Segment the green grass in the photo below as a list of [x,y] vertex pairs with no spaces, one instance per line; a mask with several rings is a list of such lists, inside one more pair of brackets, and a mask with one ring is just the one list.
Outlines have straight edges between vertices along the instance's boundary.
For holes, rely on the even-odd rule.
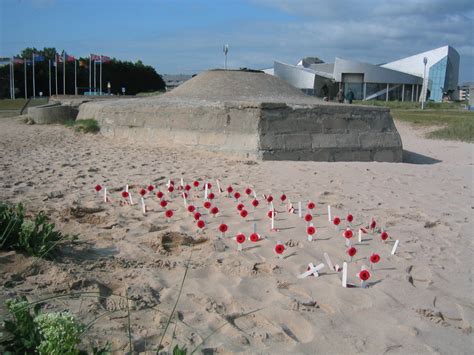
[[440,128],[428,133],[427,137],[433,138],[462,141],[467,142],[474,142],[474,112],[455,110],[426,110],[420,111],[395,109],[391,111],[393,117],[398,120],[410,123],[416,126],[424,127],[433,126],[438,126]]
[[[364,101],[358,100],[353,102],[354,104],[370,106],[384,107],[388,107],[391,109],[406,109],[404,110],[413,109],[421,109],[421,102],[412,102],[404,101],[406,102],[398,101],[382,101],[374,100]],[[435,110],[460,110],[464,108],[466,102],[444,102],[440,103],[436,102],[426,102],[425,107],[426,109]]]
[[[27,101],[27,100],[23,98],[24,99],[17,99],[13,100],[9,99],[4,99],[0,100],[0,110],[21,110]],[[32,99],[28,107],[30,107],[42,105],[47,103],[48,102],[48,98],[43,98],[39,99]]]
[[76,131],[86,133],[97,133],[100,131],[100,127],[95,119],[80,119],[82,120],[68,121],[64,124],[68,127],[73,127]]

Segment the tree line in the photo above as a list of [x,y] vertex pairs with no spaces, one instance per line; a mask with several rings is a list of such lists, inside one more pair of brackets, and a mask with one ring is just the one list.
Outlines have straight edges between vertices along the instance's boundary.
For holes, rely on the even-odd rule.
[[[57,94],[63,94],[63,63],[58,63],[55,68],[54,64],[56,56],[64,57],[52,47],[46,47],[41,50],[34,48],[25,48],[19,55],[15,56],[14,72],[15,94],[16,98],[25,98],[25,61],[26,63],[26,88],[28,97],[33,96],[33,68],[32,59],[34,54],[41,61],[35,61],[35,91],[37,97],[41,91],[44,96],[49,96],[49,63],[51,63],[51,95],[56,94],[56,69],[57,71]],[[165,91],[165,84],[162,78],[153,67],[144,64],[139,60],[135,63],[112,58],[102,64],[102,92],[108,93],[107,85],[110,81],[112,94],[122,94],[122,88],[126,89],[126,95],[134,95],[140,92]],[[75,94],[75,76],[74,61],[76,61],[78,94],[82,94],[89,89],[89,57],[74,58],[65,62],[66,88],[66,94],[71,95]],[[0,98],[10,98],[10,65],[1,65],[0,70]],[[99,64],[92,63],[92,87],[94,83],[94,67],[96,71],[96,87],[99,92],[100,85]]]

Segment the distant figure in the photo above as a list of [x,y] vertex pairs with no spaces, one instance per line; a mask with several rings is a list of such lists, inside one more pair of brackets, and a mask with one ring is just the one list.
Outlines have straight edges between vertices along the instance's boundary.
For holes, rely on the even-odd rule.
[[349,104],[352,104],[352,102],[354,98],[354,94],[350,88],[348,92],[346,95],[346,99]]
[[336,96],[337,100],[339,103],[343,103],[344,101],[344,94],[342,89],[340,89]]

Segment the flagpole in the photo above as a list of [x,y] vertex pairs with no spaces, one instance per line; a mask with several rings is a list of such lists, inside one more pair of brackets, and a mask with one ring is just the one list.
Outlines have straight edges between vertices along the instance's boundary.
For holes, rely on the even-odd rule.
[[12,73],[13,61],[13,57],[11,57],[10,60],[10,66],[9,70],[10,70],[9,74],[10,78],[10,88],[9,86],[10,92],[10,98],[13,99],[13,94],[12,77]]
[[67,52],[63,51],[63,95],[66,95],[66,53]]
[[58,60],[58,55],[56,52],[55,57],[55,95],[58,95],[58,63],[57,58]]
[[52,60],[48,59],[48,63],[49,75],[49,96],[52,96],[51,81],[51,61]]
[[92,58],[90,53],[89,64],[89,93],[91,92],[92,82],[92,76],[91,72],[92,68]]
[[94,59],[94,95],[96,92],[96,86],[97,88],[96,83],[96,62]]
[[75,82],[75,93],[76,97],[78,95],[77,80],[77,63],[75,58],[74,61],[74,66]]
[[33,53],[32,57],[33,73],[33,100],[36,96],[35,87],[35,53]]
[[24,59],[24,78],[25,94],[25,99],[29,98],[28,97],[27,90],[27,59]]
[[13,99],[15,99],[15,90],[14,73],[14,60],[13,60],[14,58],[12,57],[12,87]]
[[100,89],[100,95],[102,95],[102,54],[100,57],[100,85],[99,83]]

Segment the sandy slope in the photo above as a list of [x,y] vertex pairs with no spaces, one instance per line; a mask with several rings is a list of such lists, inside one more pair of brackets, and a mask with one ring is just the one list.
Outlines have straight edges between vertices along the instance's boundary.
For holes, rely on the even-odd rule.
[[[61,126],[27,126],[10,119],[0,119],[0,199],[26,203],[30,211],[46,210],[63,232],[79,234],[79,242],[64,246],[60,259],[54,262],[32,259],[12,252],[0,254],[1,300],[22,293],[33,299],[54,293],[93,291],[103,296],[53,302],[48,307],[54,310],[69,308],[86,322],[107,311],[116,311],[98,321],[89,332],[89,340],[112,341],[115,349],[121,351],[127,346],[125,308],[126,302],[113,294],[128,295],[133,299],[132,325],[134,347],[138,352],[156,347],[164,324],[177,296],[186,261],[190,257],[190,266],[177,312],[176,341],[192,349],[214,330],[223,325],[201,348],[207,353],[417,353],[468,354],[473,348],[472,324],[474,315],[472,276],[473,144],[426,140],[408,126],[397,124],[407,153],[405,163],[260,162],[256,164],[171,148],[161,149],[127,145],[92,135],[77,134]],[[151,211],[145,217],[138,206],[119,206],[119,191],[125,184],[136,185],[130,190],[137,201],[137,187],[153,183],[162,187],[169,177],[178,183],[182,176],[188,184],[196,179],[211,182],[217,197],[214,203],[222,212],[215,219],[203,213],[209,227],[200,235],[208,241],[191,246],[175,232],[196,237],[196,227],[176,193],[169,201],[175,215],[168,225],[155,196],[145,198]],[[320,278],[296,279],[308,263],[324,262],[322,254],[327,251],[336,264],[346,260],[344,238],[327,221],[326,204],[333,204],[333,214],[343,217],[350,212],[355,216],[355,224],[366,223],[374,216],[393,238],[386,244],[379,241],[378,233],[365,235],[354,261],[349,266],[349,282],[358,284],[356,274],[372,252],[378,252],[382,259],[373,272],[369,289],[341,288],[340,275],[325,268]],[[277,200],[284,191],[292,201],[317,201],[315,225],[319,231],[315,242],[306,242],[305,223],[295,214],[288,214],[280,202],[276,201],[278,232],[269,232],[268,208],[260,196],[271,192]],[[236,212],[236,201],[216,192],[215,178],[225,186],[231,184],[242,193],[249,215],[245,222]],[[243,253],[237,252],[233,237],[239,230],[249,236],[254,220],[265,239],[255,244],[246,241]],[[113,188],[112,203],[105,205],[93,191],[97,183]],[[242,190],[252,185],[258,193],[261,205],[254,211]],[[229,224],[228,239],[217,242],[217,226],[222,220]],[[273,251],[277,240],[286,244],[285,259],[278,259]],[[397,255],[391,257],[390,252],[394,239],[401,240]],[[202,190],[193,203],[202,207]]]

